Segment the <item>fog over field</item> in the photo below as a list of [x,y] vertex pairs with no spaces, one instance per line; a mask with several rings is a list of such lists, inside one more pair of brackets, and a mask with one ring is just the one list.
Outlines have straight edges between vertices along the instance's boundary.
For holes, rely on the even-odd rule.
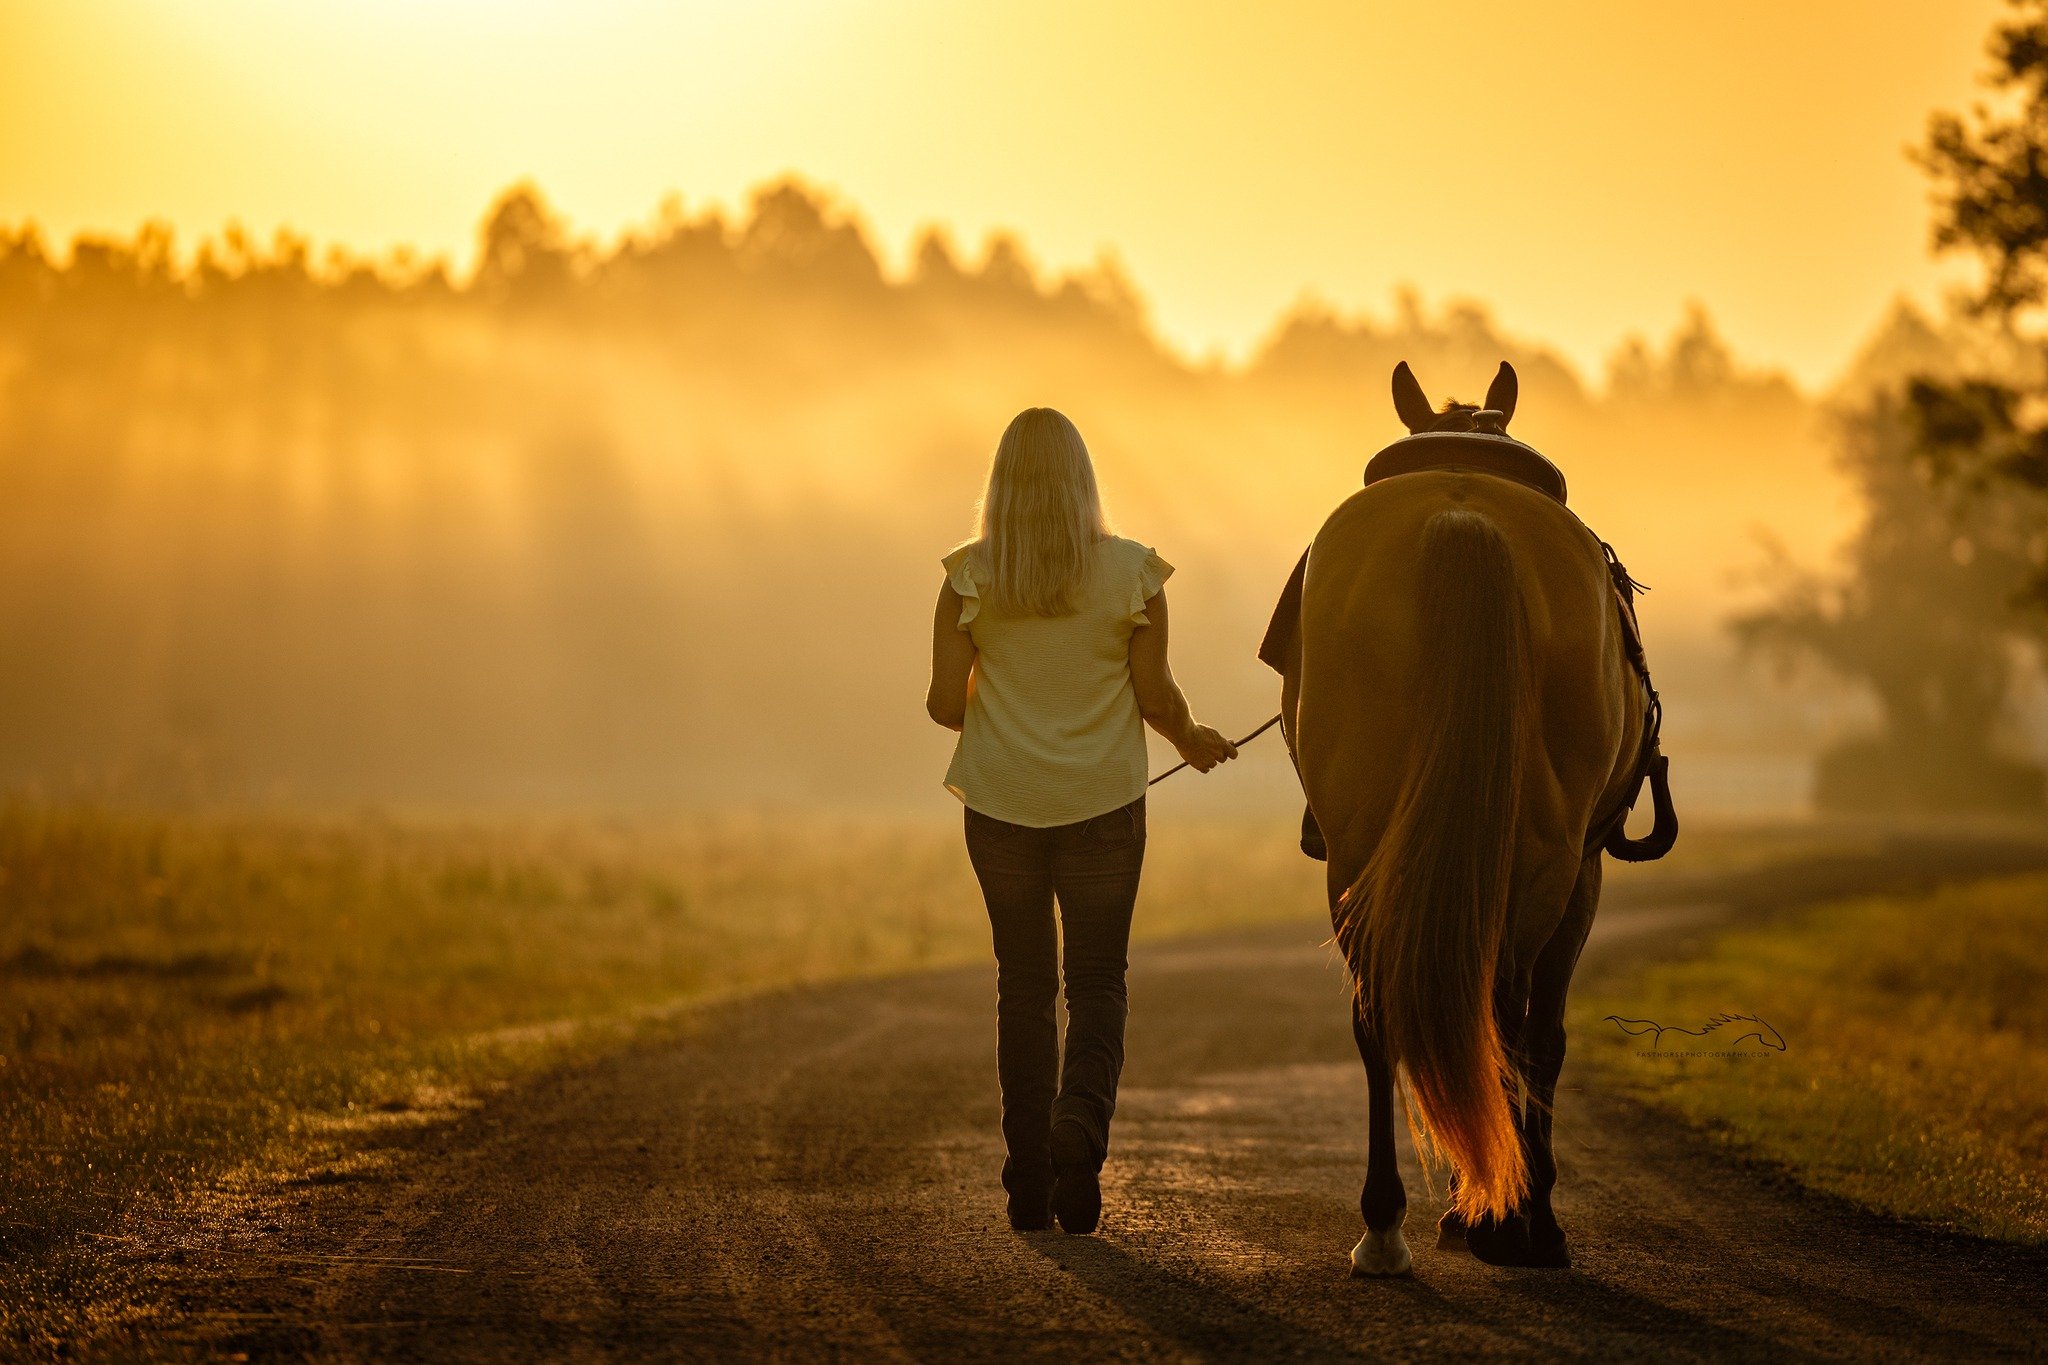
[[[1743,365],[1699,312],[1674,335],[1624,344],[1602,376],[1579,374],[1534,338],[1501,336],[1481,305],[1402,296],[1369,317],[1297,302],[1243,367],[1192,363],[1148,328],[1143,291],[1115,265],[1049,279],[1009,237],[966,248],[929,233],[905,276],[886,273],[854,210],[787,180],[763,188],[735,221],[669,203],[653,222],[615,242],[580,241],[530,186],[508,191],[484,216],[478,271],[459,280],[401,250],[373,260],[232,233],[185,250],[160,228],[56,249],[25,225],[0,234],[0,787],[125,801],[573,811],[796,803],[889,812],[947,808],[937,782],[950,741],[920,709],[937,556],[966,536],[988,453],[1011,413],[1033,403],[1065,409],[1091,441],[1115,523],[1175,561],[1175,665],[1203,717],[1239,734],[1277,708],[1276,684],[1251,655],[1289,565],[1377,448],[1401,433],[1387,397],[1388,370],[1409,359],[1434,398],[1475,398],[1504,357],[1523,378],[1515,431],[1565,468],[1576,509],[1653,590],[1642,607],[1682,795],[1697,809],[1782,813],[1802,806],[1817,749],[1872,714],[1854,688],[1741,664],[1724,622],[1758,597],[1773,554],[1822,565],[1861,515],[1836,464],[1831,409],[1950,346],[1938,329],[1901,310],[1824,396]],[[1277,743],[1173,801],[1275,811],[1292,798]]]

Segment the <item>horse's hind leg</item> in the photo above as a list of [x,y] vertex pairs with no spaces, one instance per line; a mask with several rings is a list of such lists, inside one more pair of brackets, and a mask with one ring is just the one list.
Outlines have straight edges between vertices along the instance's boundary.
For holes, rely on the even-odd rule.
[[1570,982],[1594,918],[1602,882],[1601,855],[1596,851],[1584,861],[1566,915],[1539,957],[1534,973],[1525,1031],[1528,1094],[1523,1123],[1523,1145],[1530,1171],[1529,1221],[1531,1265],[1553,1267],[1569,1266],[1568,1242],[1552,1208],[1552,1193],[1558,1176],[1553,1143],[1553,1104],[1566,1050],[1565,1009]]
[[1369,1109],[1367,1177],[1359,1200],[1366,1231],[1351,1253],[1352,1273],[1358,1276],[1391,1276],[1407,1274],[1412,1270],[1412,1258],[1402,1230],[1406,1212],[1406,1197],[1398,1166],[1393,1124],[1394,1072],[1361,1007],[1354,1004],[1354,1036],[1367,1073]]
[[[1548,1117],[1563,1053],[1563,997],[1590,923],[1598,888],[1597,854],[1594,858],[1554,863],[1530,883],[1525,904],[1560,907],[1542,921],[1552,926],[1547,936],[1523,947],[1536,960],[1504,971],[1495,988],[1495,1017],[1502,1044],[1512,1069],[1506,1100],[1515,1119],[1530,1183],[1528,1195],[1505,1219],[1476,1219],[1466,1230],[1466,1246],[1481,1260],[1500,1266],[1558,1265],[1563,1241],[1548,1203],[1556,1171],[1550,1150]],[[1593,864],[1590,883],[1586,867]]]
[[[1494,1004],[1497,1028],[1510,1069],[1506,1099],[1519,1130],[1525,1110],[1522,1081],[1528,1067],[1522,1049],[1530,990],[1529,978],[1524,972],[1505,972],[1496,983]],[[1529,1264],[1530,1238],[1526,1204],[1516,1207],[1499,1219],[1487,1214],[1465,1224],[1465,1243],[1473,1255],[1492,1265],[1515,1266]],[[1439,1227],[1440,1242],[1456,1220],[1455,1210],[1448,1212]]]

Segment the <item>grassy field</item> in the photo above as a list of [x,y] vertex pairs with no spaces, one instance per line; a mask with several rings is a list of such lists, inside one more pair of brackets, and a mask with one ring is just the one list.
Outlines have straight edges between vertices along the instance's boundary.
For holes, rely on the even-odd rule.
[[[495,1084],[616,1040],[653,1017],[724,993],[985,958],[988,929],[955,826],[866,826],[814,818],[738,819],[659,825],[402,823],[374,820],[175,818],[17,805],[0,808],[0,1356],[57,1326],[105,1328],[75,1316],[131,1310],[91,1250],[138,1207],[190,1207],[266,1179],[316,1180],[348,1160],[350,1133],[458,1112]],[[1320,914],[1320,878],[1282,829],[1180,825],[1154,832],[1136,933],[1156,938],[1234,924]]]
[[[1637,980],[1574,1000],[1575,1033],[1596,1063],[1653,1103],[1673,1110],[1747,1153],[1783,1165],[1808,1185],[1890,1213],[1977,1235],[2048,1245],[2048,878],[2034,874],[1947,888],[1922,896],[1863,899],[1820,906],[1767,926],[1725,934],[1694,959],[1650,969]],[[1669,1034],[1657,1047],[1604,1021],[1610,1013],[1692,1027],[1727,1012],[1757,1015],[1783,1035],[1784,1051],[1733,1041],[1748,1025],[1716,1030],[1713,1042]]]

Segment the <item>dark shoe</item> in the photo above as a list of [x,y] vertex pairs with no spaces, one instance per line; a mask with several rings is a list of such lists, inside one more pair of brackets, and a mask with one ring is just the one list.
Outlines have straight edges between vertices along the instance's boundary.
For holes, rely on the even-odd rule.
[[1077,1123],[1063,1123],[1053,1128],[1052,1149],[1055,1177],[1052,1199],[1053,1211],[1062,1229],[1068,1234],[1081,1235],[1095,1232],[1100,1218],[1101,1198],[1096,1156],[1087,1134]]
[[1008,1199],[1008,1219],[1012,1229],[1021,1232],[1049,1231],[1053,1223],[1050,1191],[1041,1188],[1033,1191],[1011,1192]]

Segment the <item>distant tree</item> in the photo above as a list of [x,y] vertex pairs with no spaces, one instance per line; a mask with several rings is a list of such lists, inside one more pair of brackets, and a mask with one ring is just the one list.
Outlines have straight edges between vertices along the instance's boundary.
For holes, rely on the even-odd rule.
[[45,247],[38,229],[32,222],[13,232],[0,226],[0,315],[24,317],[54,294],[60,281],[60,273]]
[[479,259],[475,285],[489,297],[503,297],[516,294],[529,296],[548,293],[572,282],[574,257],[566,227],[534,185],[525,181],[504,192],[494,203],[481,226]]
[[1815,801],[1830,810],[2005,809],[2038,806],[2044,794],[2041,770],[2000,753],[2000,731],[2016,665],[2012,597],[2031,569],[1990,505],[1951,506],[1934,496],[1927,467],[1913,457],[1921,439],[1905,403],[1883,393],[1841,421],[1843,467],[1863,495],[1867,519],[1847,549],[1844,570],[1826,577],[1780,564],[1774,600],[1731,624],[1745,647],[1788,668],[1806,658],[1870,689],[1880,708],[1882,730],[1835,744],[1817,762]]
[[1691,405],[1752,406],[1761,403],[1777,407],[1796,405],[1800,398],[1787,378],[1774,371],[1751,371],[1738,364],[1733,350],[1701,303],[1689,303],[1683,322],[1665,344],[1661,356],[1640,338],[1631,338],[1608,360],[1608,394],[1613,401],[1662,407],[1672,404]]
[[880,265],[859,224],[848,217],[831,217],[827,196],[797,180],[787,178],[754,193],[751,218],[742,231],[737,249],[743,265],[770,278],[785,280],[807,288],[824,287],[860,291],[878,289],[882,281]]
[[914,248],[912,278],[919,287],[945,290],[959,287],[965,276],[950,236],[942,227],[930,226],[921,232]]
[[1039,290],[1036,266],[1018,239],[1009,233],[998,232],[990,235],[986,243],[983,262],[979,271],[979,280],[997,291],[1005,291],[1021,296],[1036,297]]

